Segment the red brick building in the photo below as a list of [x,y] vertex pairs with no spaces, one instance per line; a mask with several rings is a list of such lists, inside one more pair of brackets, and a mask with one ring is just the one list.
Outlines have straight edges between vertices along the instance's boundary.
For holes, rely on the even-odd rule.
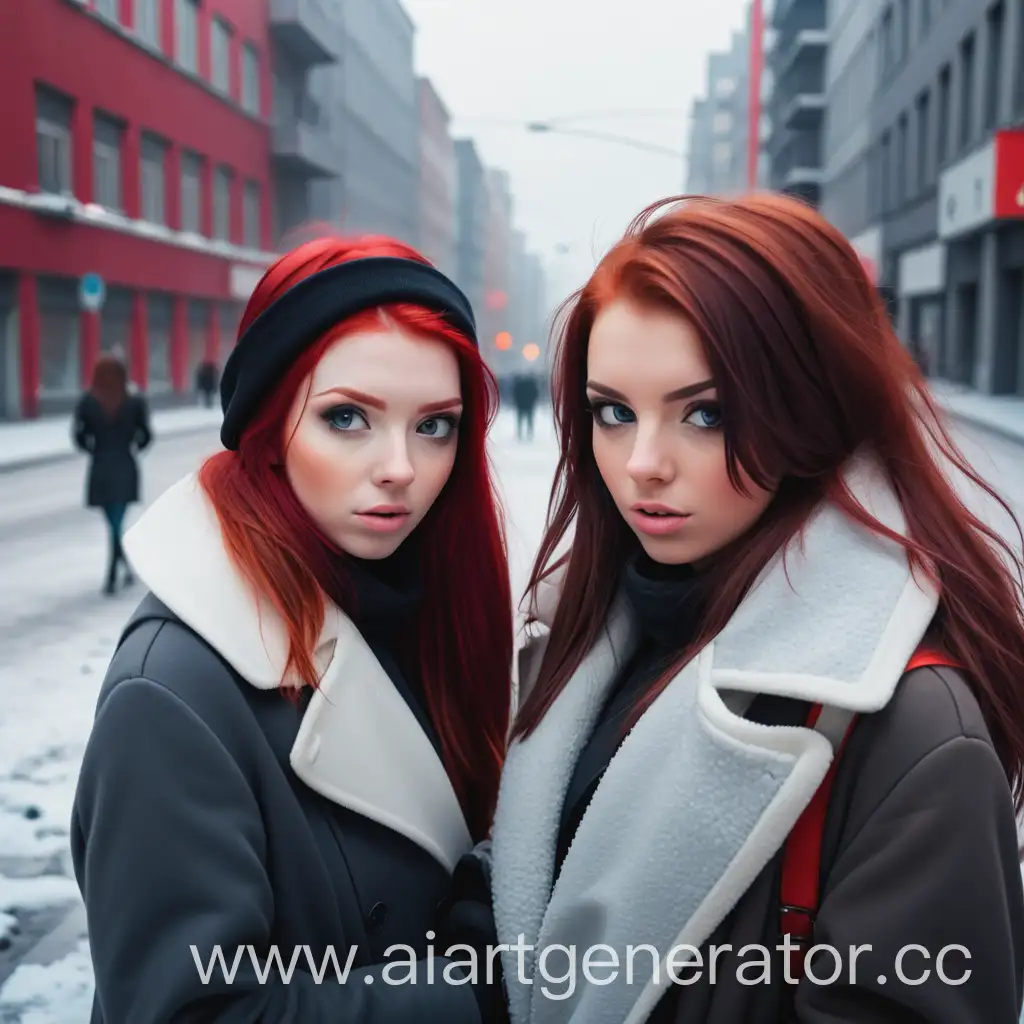
[[[0,42],[0,267],[0,420],[66,409],[79,393],[100,350],[122,351],[135,383],[160,402],[191,391],[195,365],[206,356],[223,366],[245,300],[271,256],[271,165],[268,0],[18,0],[5,4]],[[99,274],[106,284],[106,300],[99,314],[81,311],[78,293],[82,275]]]

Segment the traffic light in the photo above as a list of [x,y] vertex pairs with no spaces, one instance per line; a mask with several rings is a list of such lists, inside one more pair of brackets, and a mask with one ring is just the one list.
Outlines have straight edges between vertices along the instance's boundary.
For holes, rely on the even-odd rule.
[[498,350],[503,351],[510,349],[514,343],[511,334],[507,331],[500,331],[495,338],[495,345]]
[[522,352],[523,357],[529,362],[534,362],[540,357],[540,347],[535,343],[531,342],[524,346]]

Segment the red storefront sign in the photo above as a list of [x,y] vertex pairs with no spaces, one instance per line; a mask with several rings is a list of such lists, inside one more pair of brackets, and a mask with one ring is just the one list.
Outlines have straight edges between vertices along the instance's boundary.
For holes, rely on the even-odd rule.
[[980,148],[944,171],[939,179],[938,233],[940,238],[952,238],[977,229],[997,219],[1024,217],[1024,130],[1006,130],[998,132]]
[[1024,217],[1024,130],[1001,131],[997,136],[996,167],[994,196],[995,218]]

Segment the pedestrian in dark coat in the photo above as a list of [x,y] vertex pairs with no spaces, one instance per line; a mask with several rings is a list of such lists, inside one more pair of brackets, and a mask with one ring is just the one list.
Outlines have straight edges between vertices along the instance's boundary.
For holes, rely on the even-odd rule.
[[[494,922],[467,914],[459,893],[486,885],[485,866],[471,851],[489,830],[511,706],[512,601],[484,443],[490,399],[469,305],[456,287],[400,242],[311,242],[277,261],[252,296],[222,385],[224,450],[157,498],[125,538],[128,554],[149,591],[124,633],[104,681],[79,780],[72,820],[72,856],[86,907],[96,987],[92,1024],[156,1024],[176,1020],[273,1024],[479,1024],[503,1007],[499,974],[484,961]],[[474,572],[450,575],[454,549],[470,560]]]
[[214,395],[218,384],[217,364],[210,360],[204,360],[196,367],[196,389],[202,396],[205,407],[212,407]]
[[125,363],[112,355],[104,354],[97,360],[90,389],[80,399],[75,409],[72,431],[75,445],[90,456],[86,489],[87,507],[101,509],[108,525],[110,540],[108,566],[104,589],[107,595],[115,592],[118,566],[124,566],[123,582],[128,586],[132,581],[132,572],[122,549],[123,523],[128,506],[140,500],[138,453],[148,447],[152,440],[147,403],[142,395],[128,393]]
[[513,397],[516,408],[517,420],[517,439],[521,440],[525,439],[532,440],[534,435],[534,428],[535,410],[540,395],[540,391],[536,378],[531,374],[521,374],[516,376],[513,386]]
[[[1024,761],[1024,616],[1018,584],[1022,557],[966,509],[949,478],[981,483],[953,445],[922,379],[847,241],[811,209],[784,196],[652,206],[602,261],[566,319],[555,376],[563,456],[550,523],[529,587],[534,634],[520,655],[520,699],[493,829],[493,901],[514,1024],[1016,1024],[1024,1001],[1024,902],[1016,832]],[[914,667],[924,650],[944,667]]]

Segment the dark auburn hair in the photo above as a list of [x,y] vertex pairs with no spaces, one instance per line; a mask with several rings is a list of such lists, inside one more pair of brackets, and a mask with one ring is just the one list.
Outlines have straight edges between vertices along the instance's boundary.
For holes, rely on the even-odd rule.
[[[228,551],[253,588],[268,599],[283,619],[290,641],[288,666],[309,686],[319,685],[312,656],[324,621],[325,593],[334,596],[344,582],[344,554],[317,529],[295,497],[283,469],[288,413],[327,347],[349,334],[396,325],[412,336],[440,340],[450,346],[459,360],[463,406],[454,468],[443,490],[417,530],[423,542],[416,544],[426,595],[414,628],[428,712],[440,736],[443,761],[475,839],[486,836],[495,803],[510,715],[513,626],[504,526],[485,448],[486,433],[497,409],[497,385],[472,342],[456,331],[437,313],[404,303],[364,311],[336,326],[295,361],[243,434],[238,451],[222,451],[205,461],[199,480],[214,504]],[[350,259],[389,256],[428,262],[410,247],[388,238],[370,237],[351,240],[322,239],[304,244],[275,263],[259,283],[240,322],[239,335],[280,295],[309,275]]]
[[90,392],[109,416],[113,417],[126,399],[128,394],[127,385],[128,378],[126,366],[122,360],[110,353],[103,353],[97,359],[93,368],[90,388]]
[[[716,556],[708,575],[708,597],[698,636],[632,711],[631,726],[693,654],[722,630],[769,559],[797,536],[815,507],[826,498],[864,526],[903,545],[915,570],[937,581],[942,598],[928,638],[958,659],[978,700],[1020,809],[1024,755],[1024,638],[1020,559],[1007,542],[966,508],[942,468],[945,462],[1012,512],[958,450],[914,361],[895,335],[884,305],[847,240],[811,208],[787,196],[757,195],[735,200],[682,196],[657,202],[642,212],[564,309],[552,381],[561,453],[548,511],[548,522],[527,589],[535,604],[538,584],[564,564],[561,593],[539,676],[514,725],[514,738],[533,731],[596,639],[610,610],[622,565],[637,542],[611,501],[592,456],[592,423],[585,392],[589,333],[600,309],[618,297],[686,317],[702,340],[724,411],[725,458],[732,485],[742,491],[741,466],[760,487],[778,488],[771,505],[753,529]],[[884,468],[905,513],[908,537],[897,537],[868,514],[845,486],[841,472],[850,456],[869,450]],[[571,550],[559,556],[558,550],[574,522]]]

